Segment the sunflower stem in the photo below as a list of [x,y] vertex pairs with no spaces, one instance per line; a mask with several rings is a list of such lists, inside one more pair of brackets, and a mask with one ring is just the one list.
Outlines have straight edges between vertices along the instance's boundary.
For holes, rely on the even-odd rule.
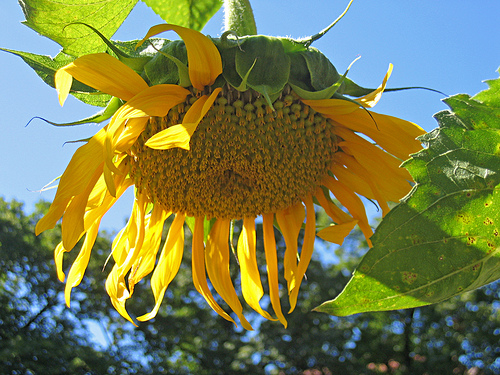
[[224,0],[225,27],[225,31],[233,31],[237,36],[256,35],[257,33],[256,25],[252,9],[249,0]]

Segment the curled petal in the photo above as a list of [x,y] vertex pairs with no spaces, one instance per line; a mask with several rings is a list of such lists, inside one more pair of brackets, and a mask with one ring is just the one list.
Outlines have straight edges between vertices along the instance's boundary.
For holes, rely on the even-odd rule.
[[88,264],[90,259],[91,251],[97,237],[100,221],[98,221],[91,226],[86,234],[84,242],[80,251],[77,257],[73,263],[70,269],[66,283],[65,291],[65,295],[66,305],[70,308],[70,297],[72,288],[79,285],[83,277]]
[[244,298],[251,307],[265,318],[270,320],[274,320],[268,313],[261,308],[259,302],[264,294],[257,263],[256,254],[256,245],[255,222],[254,218],[246,217],[243,220],[243,228],[239,237],[237,249],[238,259],[240,264],[241,274],[242,293]]
[[160,245],[163,226],[165,221],[172,213],[164,210],[158,205],[155,205],[147,223],[144,243],[140,254],[132,267],[129,278],[128,277],[129,289],[132,291],[137,283],[145,276],[149,274],[153,270],[156,263],[156,256]]
[[377,89],[366,95],[354,100],[364,107],[368,107],[371,108],[375,106],[380,99],[385,88],[388,80],[391,74],[393,69],[393,65],[389,63],[389,67],[381,85]]
[[242,306],[239,300],[230,277],[229,266],[229,225],[230,223],[228,219],[217,219],[207,239],[207,245],[205,253],[205,260],[208,274],[214,288],[239,318],[244,328],[248,330],[254,330],[242,313]]
[[168,235],[161,254],[151,279],[151,286],[155,299],[155,306],[151,312],[136,318],[140,321],[145,321],[154,318],[158,311],[164,296],[166,289],[179,270],[182,258],[184,245],[184,233],[183,226],[185,218],[185,214],[177,214],[170,227]]
[[317,234],[317,236],[327,241],[340,245],[342,245],[344,240],[349,234],[358,222],[358,220],[353,220],[353,221],[345,223],[332,225],[319,231]]
[[68,73],[65,69],[60,69],[56,71],[54,78],[55,87],[58,94],[59,102],[62,107],[66,100],[69,93],[72,85],[73,79],[72,75]]
[[369,246],[371,246],[371,242],[369,239],[373,233],[367,219],[365,208],[360,198],[355,193],[340,182],[331,177],[327,176],[323,181],[323,184],[334,194],[337,199],[349,212],[358,222],[360,228],[368,242]]
[[189,75],[192,85],[199,90],[203,90],[205,86],[208,86],[214,83],[216,78],[222,73],[222,62],[220,54],[211,40],[204,35],[194,30],[176,25],[166,24],[161,24],[152,27],[148,32],[139,45],[149,38],[160,33],[171,30],[177,33],[183,40],[186,46],[188,58],[188,63]]
[[295,288],[297,270],[298,238],[301,227],[305,217],[305,211],[301,202],[295,205],[276,213],[276,218],[282,234],[285,240],[286,247],[284,259],[284,270],[285,278],[288,283],[288,294]]
[[59,86],[59,95],[60,101],[64,102],[65,96],[69,92],[68,85],[69,78],[67,77],[66,73],[70,75],[79,81],[100,91],[127,101],[140,92],[148,87],[147,83],[133,70],[117,59],[105,53],[96,53],[79,57],[74,61],[60,69],[65,73],[61,73],[57,72],[55,77],[56,81],[56,87]]
[[164,150],[178,147],[186,150],[190,149],[189,143],[191,138],[198,126],[200,122],[212,106],[221,89],[217,88],[210,96],[204,95],[192,105],[184,116],[182,124],[174,125],[164,130],[159,132],[150,138],[145,144],[147,146],[151,148]]
[[192,252],[192,271],[193,283],[198,292],[203,296],[213,310],[219,314],[222,317],[237,326],[236,322],[220,307],[214,299],[212,293],[211,293],[206,279],[205,266],[205,250],[203,242],[204,236],[203,217],[195,217],[195,227],[193,235]]

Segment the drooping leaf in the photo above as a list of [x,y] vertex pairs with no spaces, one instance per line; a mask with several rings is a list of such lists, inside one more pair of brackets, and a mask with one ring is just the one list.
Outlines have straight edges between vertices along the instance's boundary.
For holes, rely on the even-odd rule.
[[222,0],[142,0],[158,15],[168,23],[170,23],[186,27],[199,31],[201,31],[210,18],[219,10],[222,4]]
[[489,82],[490,89],[477,95],[475,100],[466,95],[456,95],[445,100],[452,110],[438,113],[436,117],[440,126],[420,139],[429,147],[415,155],[403,165],[410,171],[416,183],[411,193],[383,219],[372,238],[373,246],[364,257],[340,296],[317,307],[317,311],[343,316],[361,312],[391,310],[415,307],[439,302],[466,291],[478,288],[500,278],[500,108],[498,97],[499,80]]
[[[26,52],[0,48],[2,50],[13,54],[23,59],[38,75],[45,83],[54,88],[54,76],[57,70],[75,60],[75,57],[62,52],[53,57]],[[141,66],[151,59],[153,55],[157,53],[157,49],[161,49],[166,40],[164,39],[152,38],[148,44],[145,44],[136,49],[137,40],[124,42],[116,41],[110,41],[114,46],[130,57],[128,62],[131,66],[131,60],[135,60],[136,65]],[[101,93],[93,88],[82,83],[74,79],[70,93],[86,104],[102,107],[106,107],[111,97],[110,95]],[[109,54],[113,52],[108,50]]]
[[[4,49],[0,49],[2,50],[16,55],[22,58],[38,75],[45,83],[54,88],[54,76],[56,71],[60,68],[72,62],[75,58],[62,52],[53,58],[49,56],[34,54],[26,52]],[[111,98],[110,95],[99,93],[94,89],[75,80],[74,79],[71,93],[80,100],[87,104],[103,107],[105,107]],[[54,91],[54,101],[57,97]]]
[[84,25],[74,23],[83,23],[94,27],[109,39],[123,22],[137,2],[139,0],[103,0],[99,1],[91,0],[25,0],[20,1],[26,20],[24,24],[41,34],[53,40],[62,46],[65,53],[76,57],[89,53],[106,51],[106,45],[93,31]]

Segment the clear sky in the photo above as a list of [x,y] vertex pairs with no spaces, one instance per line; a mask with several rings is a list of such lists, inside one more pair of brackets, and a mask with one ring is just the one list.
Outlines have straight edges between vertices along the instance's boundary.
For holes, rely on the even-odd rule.
[[[377,87],[391,62],[395,66],[388,86],[428,86],[444,92],[449,95],[460,93],[474,94],[486,88],[483,80],[499,77],[496,71],[500,65],[499,19],[500,15],[500,0],[428,0],[412,1],[390,0],[356,0],[349,12],[339,24],[320,40],[312,44],[327,55],[341,73],[359,54],[362,58],[354,64],[349,77],[359,84],[369,87]],[[38,116],[57,122],[68,122],[86,117],[98,111],[70,97],[63,109],[59,106],[55,90],[44,84],[33,71],[16,56],[0,51],[0,195],[9,200],[15,198],[25,203],[28,211],[32,211],[34,203],[40,199],[52,199],[55,191],[36,192],[50,181],[62,173],[77,146],[64,142],[89,137],[100,128],[96,124],[69,128],[57,128],[36,119],[26,126],[31,118]],[[252,0],[259,33],[268,35],[302,37],[314,34],[325,27],[339,15],[347,4],[348,0],[310,0],[304,1]],[[446,108],[439,95],[428,91],[415,90],[410,92],[387,93],[374,110],[418,123],[428,132],[437,125],[432,115]],[[16,0],[3,1],[0,16],[0,47],[54,56],[59,52],[59,46],[21,24],[24,17]],[[125,40],[142,38],[150,26],[163,21],[141,2],[117,33],[114,39]],[[101,227],[119,231],[130,212],[132,196],[130,191],[104,219]],[[221,35],[223,12],[219,12],[204,29],[204,33],[213,36]],[[165,37],[175,38],[173,34]]]

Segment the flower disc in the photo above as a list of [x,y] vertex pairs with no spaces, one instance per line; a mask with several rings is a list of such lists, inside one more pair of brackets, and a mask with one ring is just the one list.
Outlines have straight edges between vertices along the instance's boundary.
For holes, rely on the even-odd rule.
[[132,158],[131,173],[139,190],[146,193],[153,202],[160,204],[167,210],[185,213],[190,216],[201,216],[234,219],[282,210],[298,202],[301,198],[314,191],[327,172],[333,156],[337,149],[337,141],[331,121],[304,104],[288,89],[270,107],[262,96],[251,89],[243,93],[226,87],[200,123],[190,140],[190,150],[176,148],[165,150],[155,150],[144,145],[147,140],[156,133],[180,122],[191,104],[197,100],[195,96],[189,97],[187,101],[173,108],[165,118],[153,118],[131,149]]

